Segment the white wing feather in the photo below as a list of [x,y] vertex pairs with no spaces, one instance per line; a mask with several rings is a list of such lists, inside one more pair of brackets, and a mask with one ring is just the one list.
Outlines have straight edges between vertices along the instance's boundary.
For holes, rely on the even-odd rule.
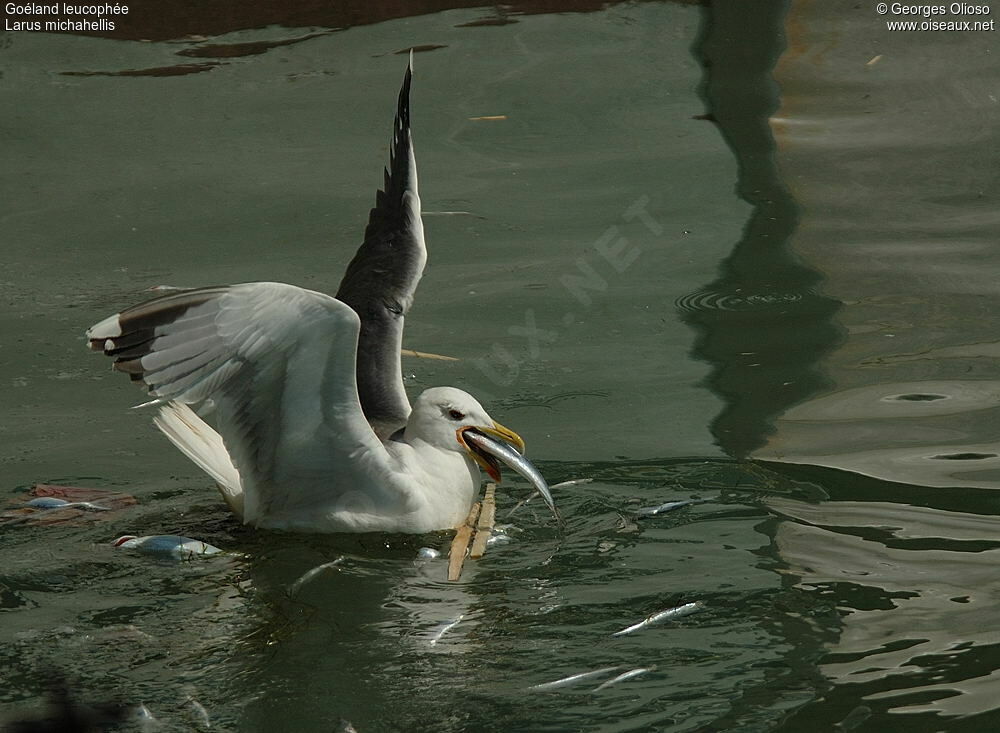
[[[405,510],[407,501],[393,479],[392,461],[361,412],[354,375],[360,318],[348,305],[323,294],[279,283],[254,283],[186,292],[161,298],[101,322],[87,334],[94,345],[119,358],[116,367],[147,383],[155,403],[214,404],[218,432],[242,486],[244,522],[267,526],[290,526],[305,515],[358,508],[358,503]],[[170,438],[223,486],[234,484],[209,437],[194,437],[200,426],[185,425],[179,414],[159,421]]]

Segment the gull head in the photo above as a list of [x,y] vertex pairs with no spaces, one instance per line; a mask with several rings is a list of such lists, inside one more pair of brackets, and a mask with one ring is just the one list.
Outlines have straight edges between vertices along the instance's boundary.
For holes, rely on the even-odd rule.
[[522,454],[525,446],[523,439],[516,433],[493,420],[475,398],[461,390],[449,387],[436,387],[424,391],[415,401],[405,431],[405,440],[419,439],[442,450],[461,452],[469,456],[496,481],[500,480],[499,462],[496,457],[462,436],[468,430],[491,437],[512,446],[516,454]]
[[441,450],[460,452],[480,466],[496,483],[501,481],[500,467],[501,463],[512,469],[530,482],[543,498],[555,517],[560,518],[545,480],[540,473],[524,456],[525,443],[518,434],[493,420],[475,398],[460,390],[448,387],[426,389],[415,402],[404,433],[404,440],[418,439]]

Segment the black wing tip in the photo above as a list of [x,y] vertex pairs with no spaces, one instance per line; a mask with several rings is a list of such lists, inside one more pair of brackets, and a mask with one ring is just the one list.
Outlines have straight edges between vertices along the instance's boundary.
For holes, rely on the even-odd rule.
[[412,79],[413,59],[413,52],[411,47],[409,60],[405,72],[398,99],[397,112],[397,127],[403,130],[409,130],[409,98]]

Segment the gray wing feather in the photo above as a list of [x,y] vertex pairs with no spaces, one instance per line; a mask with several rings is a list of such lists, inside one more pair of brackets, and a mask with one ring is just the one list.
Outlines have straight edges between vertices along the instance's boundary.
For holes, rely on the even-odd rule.
[[364,482],[356,455],[367,455],[376,463],[384,450],[361,413],[354,375],[359,318],[348,306],[328,296],[281,283],[253,283],[172,294],[131,308],[94,326],[87,334],[93,348],[115,358],[115,368],[144,383],[157,404],[172,401],[196,405],[210,400],[214,404],[217,427],[243,483],[245,522],[257,523],[262,518],[293,514],[305,507],[318,507],[335,502],[339,493],[355,489]]
[[376,204],[370,213],[364,241],[349,265],[335,296],[356,311],[361,320],[357,365],[357,381],[362,410],[378,435],[384,439],[406,423],[410,408],[403,384],[400,356],[404,318],[410,307],[426,261],[426,255],[410,126],[409,96],[412,73],[412,60],[406,71],[398,100],[389,166],[385,172],[384,188],[376,193]]

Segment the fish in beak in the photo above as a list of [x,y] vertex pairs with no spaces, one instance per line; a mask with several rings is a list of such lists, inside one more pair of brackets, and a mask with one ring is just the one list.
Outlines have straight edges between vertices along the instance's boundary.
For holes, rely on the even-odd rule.
[[494,481],[501,481],[500,466],[501,462],[514,470],[531,483],[543,498],[555,517],[559,518],[551,493],[545,480],[538,471],[523,455],[525,445],[523,439],[512,431],[498,423],[494,423],[493,428],[464,426],[456,431],[459,442],[464,446],[470,455],[487,473]]

